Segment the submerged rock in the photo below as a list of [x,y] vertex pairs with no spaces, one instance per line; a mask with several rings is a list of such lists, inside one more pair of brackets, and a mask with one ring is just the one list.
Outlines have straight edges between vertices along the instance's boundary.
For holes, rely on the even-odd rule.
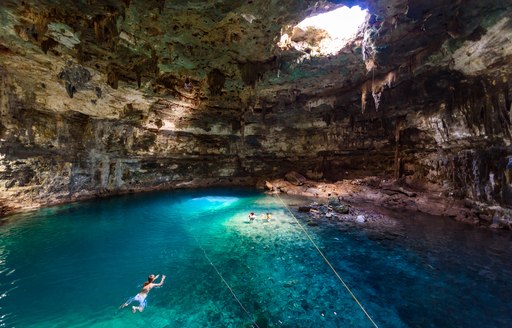
[[349,214],[349,207],[346,205],[339,205],[335,206],[332,206],[332,209],[338,213],[343,214]]

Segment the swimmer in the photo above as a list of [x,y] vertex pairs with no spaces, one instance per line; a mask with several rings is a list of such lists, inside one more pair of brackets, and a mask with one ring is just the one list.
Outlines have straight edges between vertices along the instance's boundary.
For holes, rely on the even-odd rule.
[[270,221],[271,215],[272,214],[267,212],[266,215],[267,222],[268,221]]
[[251,222],[255,220],[256,216],[254,213],[255,212],[251,212],[249,215],[249,218]]
[[137,295],[131,298],[126,302],[119,307],[120,309],[126,307],[134,301],[136,301],[140,304],[137,306],[132,306],[132,312],[136,314],[136,311],[142,312],[147,304],[146,298],[149,292],[153,287],[157,287],[162,286],[166,277],[165,275],[162,275],[161,281],[158,284],[153,282],[160,276],[151,274],[148,278],[148,281],[144,283],[142,288]]

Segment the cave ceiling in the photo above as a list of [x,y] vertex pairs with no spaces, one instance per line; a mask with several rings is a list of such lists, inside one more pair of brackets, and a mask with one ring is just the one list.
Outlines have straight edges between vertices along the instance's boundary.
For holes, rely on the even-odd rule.
[[[144,109],[166,101],[183,102],[197,108],[229,108],[262,106],[253,100],[256,93],[268,103],[278,102],[280,93],[285,92],[307,98],[323,95],[346,96],[346,104],[359,102],[352,91],[360,90],[366,81],[381,81],[381,86],[408,80],[425,71],[442,68],[460,71],[468,75],[484,73],[496,77],[510,75],[512,50],[510,38],[512,27],[510,1],[497,0],[475,1],[439,1],[381,0],[351,1],[245,0],[171,1],[167,0],[135,1],[82,0],[78,1],[6,1],[0,4],[1,33],[0,38],[0,65],[22,85],[30,85],[33,94],[27,96],[49,111],[76,111],[96,117],[115,118],[120,116],[127,104]],[[282,34],[307,16],[331,10],[342,5],[358,5],[369,10],[368,19],[351,42],[336,55],[307,58],[307,53],[291,48],[281,48],[276,46]]]

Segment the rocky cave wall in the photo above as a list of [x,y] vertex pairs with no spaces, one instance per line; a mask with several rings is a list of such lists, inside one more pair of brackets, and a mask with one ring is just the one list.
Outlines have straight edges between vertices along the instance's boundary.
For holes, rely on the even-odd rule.
[[[512,193],[506,166],[511,153],[511,74],[512,42],[507,36],[512,32],[511,7],[508,1],[453,3],[388,1],[290,2],[289,6],[279,3],[213,1],[208,9],[199,4],[188,6],[168,1],[111,3],[107,1],[83,1],[80,8],[60,7],[55,1],[7,2],[2,9],[4,35],[0,40],[0,206],[4,211],[117,193],[162,188],[219,185],[253,185],[264,178],[278,177],[293,169],[313,179],[337,180],[376,176],[452,197],[503,206],[512,206]],[[274,47],[283,25],[295,23],[311,12],[328,10],[341,4],[366,4],[372,13],[357,38],[336,56],[299,59],[304,53]],[[141,39],[164,40],[167,48],[150,46]],[[257,15],[266,6],[271,15]]]

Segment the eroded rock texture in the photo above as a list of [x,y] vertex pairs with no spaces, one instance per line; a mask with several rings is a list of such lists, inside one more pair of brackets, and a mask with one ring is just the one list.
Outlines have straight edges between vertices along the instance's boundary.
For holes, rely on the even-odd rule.
[[[168,187],[231,184],[254,184],[257,180],[282,176],[293,170],[313,179],[337,180],[375,175],[476,204],[506,208],[512,206],[512,188],[506,167],[511,150],[512,5],[509,0],[432,1],[380,0],[312,1],[287,0],[135,1],[83,0],[74,2],[53,0],[4,1],[0,5],[0,205],[3,211],[108,194]],[[342,5],[361,5],[370,11],[356,38],[337,54],[321,57],[309,57],[311,49],[277,46],[282,34],[309,15],[330,10]],[[292,36],[295,41],[317,38],[326,33],[318,30],[318,34]],[[511,220],[500,210],[502,221]]]

